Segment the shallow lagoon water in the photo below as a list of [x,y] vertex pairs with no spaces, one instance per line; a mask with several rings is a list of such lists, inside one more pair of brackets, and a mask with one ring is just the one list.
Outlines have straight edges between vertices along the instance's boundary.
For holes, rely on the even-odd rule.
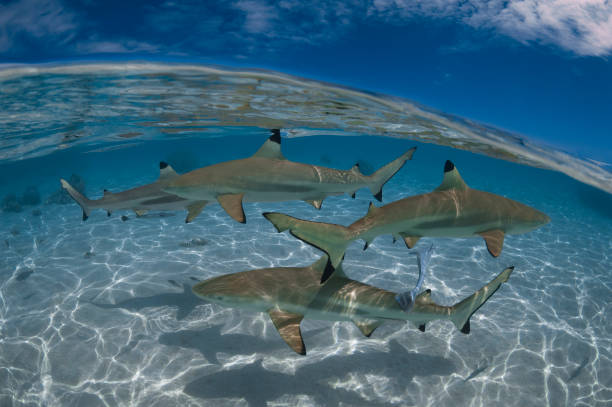
[[[384,203],[434,189],[440,183],[445,159],[453,160],[468,185],[515,199],[548,213],[552,223],[529,234],[507,236],[500,258],[490,258],[482,239],[422,239],[416,247],[435,243],[435,253],[425,283],[438,303],[451,304],[468,295],[507,266],[516,266],[510,280],[473,316],[470,335],[460,334],[449,321],[429,323],[425,333],[401,322],[384,324],[366,339],[353,324],[305,320],[301,327],[309,355],[297,356],[283,342],[266,315],[224,308],[198,300],[189,289],[196,281],[231,272],[274,266],[303,266],[315,261],[321,253],[285,233],[279,234],[260,214],[274,210],[309,219],[347,224],[364,215],[373,196],[361,189],[354,200],[347,196],[327,198],[319,212],[304,202],[245,203],[247,225],[237,223],[213,203],[191,224],[184,224],[185,212],[153,213],[139,219],[132,213],[94,211],[87,222],[81,221],[81,210],[75,203],[24,206],[22,212],[1,212],[0,307],[0,405],[272,405],[608,405],[612,400],[611,304],[612,200],[609,194],[555,172],[398,137],[343,135],[343,129],[317,130],[312,137],[291,137],[295,131],[283,129],[283,154],[292,160],[346,169],[359,160],[377,168],[416,144],[415,157],[383,188]],[[77,173],[86,181],[88,197],[100,197],[104,188],[117,191],[156,180],[160,160],[166,160],[180,171],[253,154],[268,135],[265,129],[254,126],[227,125],[158,135],[159,126],[135,124],[134,116],[88,121],[86,113],[80,112],[85,133],[63,147],[44,116],[26,145],[40,145],[19,157],[18,143],[4,148],[0,194],[20,193],[29,185],[37,185],[44,199],[60,187],[58,179]],[[381,236],[364,252],[360,243],[350,245],[344,265],[349,277],[396,292],[413,288],[417,275],[415,255],[390,236]],[[167,105],[179,121],[181,104]],[[143,133],[109,140],[105,129],[115,135]]]

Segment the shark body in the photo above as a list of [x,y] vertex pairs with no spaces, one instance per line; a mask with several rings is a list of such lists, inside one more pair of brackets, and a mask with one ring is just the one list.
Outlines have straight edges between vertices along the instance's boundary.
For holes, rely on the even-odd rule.
[[63,179],[60,180],[62,186],[81,207],[83,211],[83,220],[87,220],[92,210],[97,209],[105,209],[110,217],[113,210],[132,210],[139,216],[143,215],[149,210],[172,211],[187,209],[188,213],[186,220],[187,224],[198,215],[207,203],[206,201],[189,200],[164,192],[163,188],[179,176],[166,162],[160,162],[160,177],[153,183],[116,193],[105,190],[102,198],[95,200],[90,200],[84,196]]
[[[377,236],[390,233],[396,238],[402,238],[409,249],[422,237],[468,237],[479,236],[484,238],[489,252],[496,257],[501,253],[505,234],[518,234],[533,230],[549,222],[549,217],[542,212],[513,200],[491,193],[470,188],[466,185],[452,162],[446,161],[443,183],[433,192],[405,198],[380,207],[371,204],[366,215],[347,227],[339,225],[308,221],[277,213],[264,213],[265,217],[272,222],[279,232],[289,230],[295,237],[324,251],[330,256],[331,263],[334,268],[340,263],[347,247],[354,240],[361,239],[365,241],[364,251]],[[330,275],[325,273],[322,283]]]
[[353,321],[363,334],[369,337],[376,328],[385,321],[394,320],[412,321],[421,331],[425,331],[425,324],[432,320],[445,319],[450,320],[464,333],[470,333],[469,318],[507,279],[514,268],[507,268],[494,279],[472,295],[453,306],[442,306],[432,302],[430,289],[417,294],[420,290],[427,263],[432,250],[419,257],[419,282],[413,291],[399,294],[355,281],[348,278],[342,272],[336,273],[324,285],[320,284],[321,276],[330,265],[328,257],[324,256],[309,267],[259,269],[225,275],[200,282],[193,287],[193,292],[204,300],[223,305],[268,313],[282,338],[297,354],[307,354],[300,330],[300,323],[304,318],[335,321]]
[[168,184],[162,190],[186,199],[205,201],[218,201],[226,212],[233,218],[242,223],[246,222],[242,202],[278,202],[292,200],[304,200],[319,210],[326,196],[339,195],[347,193],[353,196],[358,189],[367,187],[378,200],[382,200],[382,187],[413,155],[415,147],[369,176],[361,174],[358,164],[349,170],[340,170],[289,161],[282,155],[280,146],[281,140],[279,130],[273,130],[273,134],[252,157],[229,161],[201,168],[182,175]]

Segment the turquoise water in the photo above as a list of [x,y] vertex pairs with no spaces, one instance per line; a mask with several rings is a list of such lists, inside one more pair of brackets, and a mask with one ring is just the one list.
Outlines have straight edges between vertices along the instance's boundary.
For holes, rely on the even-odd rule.
[[[430,405],[603,406],[612,403],[612,335],[611,308],[612,198],[606,191],[610,175],[605,168],[571,157],[555,167],[549,164],[565,154],[551,150],[539,156],[537,146],[494,129],[481,134],[482,127],[421,108],[420,116],[407,108],[382,112],[380,100],[295,79],[289,84],[229,72],[211,79],[189,71],[124,66],[119,70],[88,69],[87,73],[19,72],[4,75],[2,83],[0,198],[13,193],[19,198],[28,186],[36,186],[42,201],[36,205],[19,204],[21,211],[0,212],[0,405],[153,405]],[[345,169],[360,161],[362,168],[378,168],[412,146],[418,147],[413,159],[383,187],[384,203],[432,190],[441,182],[445,160],[452,160],[469,186],[515,199],[549,214],[551,223],[531,233],[507,236],[501,256],[492,259],[481,239],[422,239],[416,248],[435,243],[435,251],[425,283],[437,303],[452,304],[476,290],[507,266],[516,266],[511,278],[472,318],[470,335],[460,334],[449,321],[431,322],[424,334],[411,325],[393,321],[382,326],[366,339],[352,323],[303,320],[302,332],[309,354],[299,357],[280,338],[267,316],[205,303],[190,293],[194,281],[255,268],[308,265],[321,253],[286,233],[280,234],[260,214],[274,210],[302,218],[347,225],[365,214],[372,195],[361,189],[354,200],[347,196],[328,197],[319,212],[304,202],[245,203],[246,225],[235,222],[214,203],[189,225],[184,223],[185,212],[152,213],[138,219],[133,213],[94,211],[85,223],[75,202],[45,203],[59,188],[59,180],[78,173],[90,198],[101,198],[103,188],[118,191],[155,181],[159,161],[166,160],[180,172],[254,154],[274,126],[282,128],[282,153],[290,160]],[[377,238],[365,252],[360,241],[350,245],[343,267],[351,278],[397,292],[412,289],[418,272],[414,253],[388,235]],[[578,181],[587,178],[600,189]]]

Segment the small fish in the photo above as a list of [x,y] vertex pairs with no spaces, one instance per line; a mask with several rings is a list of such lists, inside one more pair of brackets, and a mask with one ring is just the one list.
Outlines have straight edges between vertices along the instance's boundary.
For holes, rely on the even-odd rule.
[[95,254],[92,250],[88,251],[84,254],[84,258],[90,258],[94,256],[95,256]]
[[33,272],[33,270],[29,269],[25,269],[25,270],[20,272],[15,278],[18,281],[24,281],[30,277],[30,276]]
[[589,362],[589,358],[587,355],[582,361],[576,369],[571,373],[566,381],[567,382],[569,382],[573,380],[577,377],[578,377],[581,372],[588,363]]
[[202,238],[194,238],[189,241],[180,243],[180,246],[183,247],[187,248],[197,246],[204,246],[208,244],[208,241]]
[[485,359],[481,360],[479,364],[477,366],[464,380],[464,382],[466,382],[474,378],[484,371],[489,367],[489,361],[486,357]]
[[129,218],[129,217],[125,215],[122,215],[121,218],[122,221],[124,222],[130,219]]

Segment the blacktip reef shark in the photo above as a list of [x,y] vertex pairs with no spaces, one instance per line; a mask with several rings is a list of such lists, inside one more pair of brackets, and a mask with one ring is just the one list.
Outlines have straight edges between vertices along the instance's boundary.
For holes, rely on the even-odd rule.
[[369,176],[362,174],[357,164],[349,170],[340,170],[289,161],[281,154],[281,139],[279,129],[274,129],[270,137],[252,157],[224,162],[201,168],[182,175],[162,189],[167,192],[187,199],[205,201],[217,201],[232,218],[241,223],[246,223],[242,202],[278,202],[292,200],[304,200],[319,210],[324,199],[328,196],[347,193],[354,197],[356,191],[364,187],[368,187],[377,200],[382,201],[382,187],[412,156],[416,148],[411,149]]
[[513,200],[487,192],[474,189],[468,187],[451,161],[446,161],[443,180],[440,186],[432,192],[405,198],[377,208],[371,203],[366,215],[347,227],[339,225],[302,220],[278,213],[267,213],[263,214],[276,228],[279,233],[288,229],[293,236],[325,252],[329,255],[332,266],[323,276],[322,283],[326,280],[343,258],[347,246],[354,240],[361,239],[365,241],[364,250],[379,235],[392,234],[395,239],[402,237],[408,248],[412,248],[421,237],[464,237],[481,236],[485,240],[487,248],[492,256],[497,257],[501,252],[505,234],[518,234],[533,230],[549,222],[550,218],[542,212]]
[[470,318],[509,277],[514,267],[507,268],[491,281],[473,294],[452,306],[442,306],[432,302],[430,289],[420,292],[432,248],[417,255],[419,262],[419,278],[414,290],[399,294],[355,281],[348,278],[339,269],[325,285],[320,284],[321,276],[330,265],[328,257],[324,256],[308,267],[259,269],[224,275],[200,282],[193,287],[193,292],[204,300],[226,306],[268,313],[283,340],[298,354],[305,355],[306,350],[299,325],[304,318],[335,321],[352,321],[367,338],[384,321],[397,320],[411,321],[424,333],[426,323],[437,319],[450,320],[464,334],[470,333]]
[[102,198],[95,200],[90,200],[84,196],[63,179],[60,180],[62,186],[83,210],[83,220],[87,220],[92,209],[105,209],[109,217],[114,210],[132,210],[140,217],[150,210],[171,211],[187,209],[188,213],[185,222],[189,223],[200,214],[207,202],[186,199],[164,192],[163,188],[179,176],[169,164],[160,161],[160,174],[158,179],[152,183],[124,191],[115,193],[105,190]]

